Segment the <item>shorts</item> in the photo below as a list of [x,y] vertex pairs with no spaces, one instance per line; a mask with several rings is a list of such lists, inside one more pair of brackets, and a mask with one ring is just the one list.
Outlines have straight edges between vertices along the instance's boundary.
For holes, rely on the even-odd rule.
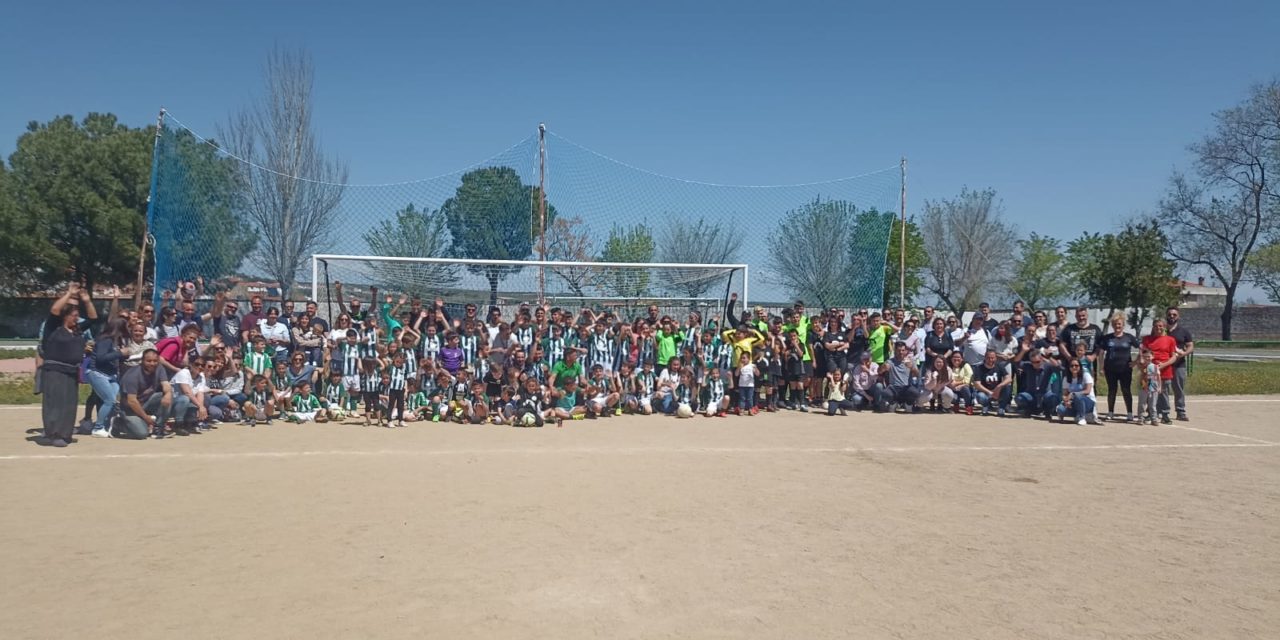
[[366,406],[366,409],[372,409],[378,407],[380,403],[379,392],[362,392],[361,396],[363,401]]
[[358,375],[354,376],[344,376],[342,380],[344,386],[348,392],[358,392],[360,380]]

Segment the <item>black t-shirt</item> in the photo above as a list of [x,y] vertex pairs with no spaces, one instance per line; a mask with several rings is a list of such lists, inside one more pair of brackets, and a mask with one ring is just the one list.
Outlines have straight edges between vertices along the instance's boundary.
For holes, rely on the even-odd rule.
[[1140,347],[1140,342],[1134,335],[1127,333],[1117,336],[1113,333],[1102,335],[1099,341],[1099,346],[1105,353],[1104,368],[1114,371],[1126,368],[1132,363],[1132,351]]
[[1078,343],[1085,343],[1086,354],[1094,354],[1098,347],[1098,340],[1102,335],[1102,331],[1097,325],[1089,324],[1085,327],[1080,327],[1076,324],[1070,324],[1060,335],[1060,340],[1069,346],[1073,356]]
[[224,314],[213,320],[215,333],[221,336],[223,343],[229,347],[234,348],[240,346],[241,340],[241,319],[238,315],[228,316]]
[[[1191,332],[1183,326],[1179,325],[1174,328],[1169,330],[1167,335],[1173,337],[1179,350],[1185,350],[1187,344],[1193,342],[1193,338]],[[1186,366],[1187,358],[1178,358],[1174,367],[1177,368],[1182,368]]]
[[[121,394],[125,396],[132,395],[137,396],[139,403],[145,405],[147,401],[153,394],[161,392],[163,383],[168,381],[167,371],[159,365],[151,375],[146,375],[141,366],[133,367],[122,376],[119,382]],[[124,403],[125,410],[129,410],[128,403]]]
[[931,331],[926,335],[925,340],[926,355],[925,360],[928,369],[932,369],[932,364],[934,356],[928,356],[928,351],[932,351],[937,354],[944,354],[954,348],[954,341],[948,331],[944,330],[941,336],[938,335]]
[[85,342],[83,331],[80,324],[71,332],[62,327],[62,319],[55,315],[50,314],[46,319],[41,344],[41,353],[46,362],[53,361],[49,368],[55,368],[69,372],[77,371],[80,363],[84,356]]
[[827,345],[839,342],[846,342],[845,335],[840,332],[828,331],[822,338],[824,356],[827,360],[827,362],[842,368],[847,356],[847,351],[843,350],[830,350],[826,349]]
[[1007,369],[1003,363],[997,362],[993,367],[987,367],[984,361],[973,368],[973,374],[972,381],[980,384],[988,390],[992,390],[997,385],[1007,376]]

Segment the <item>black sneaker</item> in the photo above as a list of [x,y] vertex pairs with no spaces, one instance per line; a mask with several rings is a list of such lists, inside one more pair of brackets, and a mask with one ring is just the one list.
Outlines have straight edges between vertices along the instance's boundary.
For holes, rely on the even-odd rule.
[[68,446],[68,442],[64,440],[59,438],[60,439],[53,439],[48,445],[59,448],[63,448]]
[[184,427],[180,426],[175,426],[173,429],[173,435],[178,436],[185,437],[191,435],[191,431]]
[[1167,425],[1172,424],[1172,422],[1167,414],[1165,414],[1160,417],[1160,420],[1161,424]]
[[1189,421],[1189,419],[1186,413],[1178,413],[1176,417],[1177,421],[1185,421],[1183,422]]

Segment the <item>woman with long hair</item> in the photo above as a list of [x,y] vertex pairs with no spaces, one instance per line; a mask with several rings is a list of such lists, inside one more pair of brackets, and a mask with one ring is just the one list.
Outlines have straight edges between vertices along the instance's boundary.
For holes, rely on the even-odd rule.
[[131,355],[129,344],[131,340],[128,322],[125,318],[116,316],[107,321],[106,329],[95,339],[92,363],[86,373],[86,379],[101,403],[91,434],[94,437],[106,438],[111,437],[111,423],[119,391],[119,378],[123,361]]

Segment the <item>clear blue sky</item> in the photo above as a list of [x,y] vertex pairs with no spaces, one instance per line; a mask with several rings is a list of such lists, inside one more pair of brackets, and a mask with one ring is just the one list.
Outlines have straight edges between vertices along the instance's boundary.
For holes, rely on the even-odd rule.
[[327,147],[347,159],[355,182],[385,182],[437,175],[492,155],[531,133],[538,122],[579,143],[644,168],[679,177],[736,184],[807,182],[866,172],[909,158],[910,212],[917,212],[923,199],[953,195],[964,185],[996,188],[1018,227],[1070,238],[1084,229],[1109,230],[1119,219],[1153,208],[1173,167],[1187,165],[1186,146],[1210,129],[1212,112],[1240,101],[1250,85],[1280,75],[1280,1],[1001,3],[945,2],[883,3],[672,2],[620,3],[386,3],[222,2],[119,5],[78,0],[59,4],[9,3],[1,32],[0,152],[7,156],[27,122],[66,113],[113,111],[129,124],[146,125],[163,105],[197,131],[206,132],[259,91],[263,58],[274,44],[308,47],[317,65],[317,123]]

